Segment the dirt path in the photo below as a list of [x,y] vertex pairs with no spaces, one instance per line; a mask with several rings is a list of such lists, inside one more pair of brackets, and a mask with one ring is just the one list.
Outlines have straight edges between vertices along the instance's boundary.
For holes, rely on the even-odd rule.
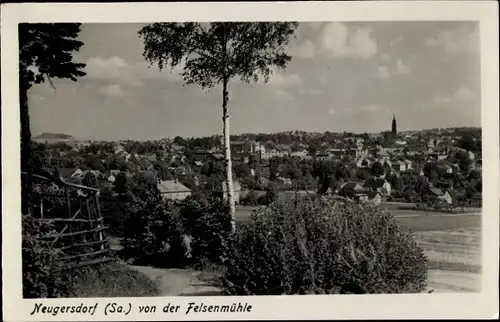
[[433,290],[434,293],[451,293],[474,292],[480,292],[481,281],[480,280],[481,275],[476,273],[469,273],[452,271],[434,270],[429,270],[428,275],[428,285],[427,290]]
[[160,291],[159,296],[215,296],[220,295],[220,289],[212,285],[209,280],[211,278],[207,274],[189,269],[165,269],[142,266],[129,266],[132,268],[144,274],[156,282]]
[[[143,273],[158,283],[160,291],[159,296],[216,296],[220,295],[220,289],[206,281],[206,278],[201,277],[201,272],[185,269],[164,269],[140,266],[129,266]],[[424,293],[426,293],[431,290],[435,293],[449,293],[480,292],[480,274],[437,270],[429,270],[428,275],[428,286]]]

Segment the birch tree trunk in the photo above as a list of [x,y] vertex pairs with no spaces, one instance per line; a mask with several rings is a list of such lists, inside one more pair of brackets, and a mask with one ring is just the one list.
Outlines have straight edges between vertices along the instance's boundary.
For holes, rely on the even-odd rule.
[[228,95],[227,86],[228,80],[224,78],[223,83],[223,105],[222,103],[223,111],[223,127],[224,147],[226,168],[225,179],[225,183],[227,196],[227,200],[229,207],[231,219],[231,229],[233,233],[235,230],[235,205],[233,185],[232,174],[232,166],[230,144],[229,115],[227,105],[228,99]]
[[222,79],[223,87],[222,91],[223,125],[224,148],[225,156],[225,164],[226,168],[225,175],[225,183],[227,201],[229,208],[231,220],[231,231],[234,233],[236,229],[235,220],[235,206],[232,173],[232,165],[230,145],[229,111],[227,106],[228,102],[228,83],[229,79],[227,65],[228,64],[227,49],[228,41],[226,35],[226,24],[222,24],[222,71],[223,75]]

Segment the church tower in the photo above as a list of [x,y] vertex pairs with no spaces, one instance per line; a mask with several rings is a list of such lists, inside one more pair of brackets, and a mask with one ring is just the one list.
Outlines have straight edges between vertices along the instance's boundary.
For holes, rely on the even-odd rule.
[[397,135],[397,124],[395,116],[395,114],[393,115],[392,126],[392,133],[393,135]]

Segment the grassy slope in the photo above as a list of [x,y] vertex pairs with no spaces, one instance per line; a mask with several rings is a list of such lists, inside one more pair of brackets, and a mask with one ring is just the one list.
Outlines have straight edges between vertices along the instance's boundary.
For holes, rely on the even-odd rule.
[[78,277],[73,279],[71,288],[67,297],[132,297],[155,296],[159,294],[159,291],[157,283],[144,274],[125,265],[120,263],[111,263],[95,268],[88,268],[81,271]]

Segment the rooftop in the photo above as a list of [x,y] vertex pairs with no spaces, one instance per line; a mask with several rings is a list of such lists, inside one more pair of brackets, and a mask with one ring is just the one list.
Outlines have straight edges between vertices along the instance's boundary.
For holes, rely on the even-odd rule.
[[167,180],[163,181],[159,181],[158,186],[158,188],[162,194],[166,193],[187,192],[191,192],[191,190],[177,180]]

